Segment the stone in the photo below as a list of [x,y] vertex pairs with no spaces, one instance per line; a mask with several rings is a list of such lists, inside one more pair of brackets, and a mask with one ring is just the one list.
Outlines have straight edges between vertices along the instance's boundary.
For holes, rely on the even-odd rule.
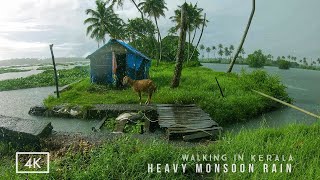
[[28,113],[28,114],[36,116],[43,116],[48,109],[46,107],[42,106],[33,106],[35,107],[31,107]]
[[16,143],[24,143],[22,144],[36,143],[38,142],[40,138],[46,137],[51,134],[53,128],[50,122],[46,122],[35,120],[30,120],[13,117],[9,117],[0,115],[0,140],[4,140],[9,141]]

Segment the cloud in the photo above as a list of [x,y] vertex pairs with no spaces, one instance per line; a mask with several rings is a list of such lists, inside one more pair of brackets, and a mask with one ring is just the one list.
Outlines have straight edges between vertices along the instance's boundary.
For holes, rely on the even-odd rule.
[[[47,45],[54,43],[55,56],[83,56],[97,49],[97,45],[95,41],[86,36],[85,32],[86,26],[82,23],[87,16],[84,12],[88,8],[94,8],[95,4],[94,0],[10,0],[8,1],[0,1],[0,59],[19,57],[46,57],[51,56]],[[267,53],[272,53],[274,56],[291,54],[295,56],[317,57],[320,56],[318,46],[319,48],[320,37],[317,32],[320,32],[320,23],[316,21],[316,17],[320,17],[320,12],[318,8],[320,5],[320,1],[315,0],[311,0],[306,3],[302,1],[294,0],[270,0],[266,1],[257,1],[256,13],[245,44],[245,48],[246,52],[251,52],[257,49],[263,49]],[[188,0],[188,2],[196,3],[207,13],[207,17],[210,21],[204,31],[201,43],[207,46],[212,46],[221,43],[225,45],[238,45],[247,22],[248,17],[251,9],[251,1],[235,0],[231,1],[211,0],[210,1]],[[174,15],[174,11],[178,6],[185,2],[184,0],[166,0],[168,10],[165,17],[160,17],[159,22],[159,27],[163,37],[167,34],[168,30],[173,24],[168,18]],[[117,8],[116,13],[126,21],[130,18],[139,17],[141,16],[133,4],[129,0],[125,0],[123,8]]]

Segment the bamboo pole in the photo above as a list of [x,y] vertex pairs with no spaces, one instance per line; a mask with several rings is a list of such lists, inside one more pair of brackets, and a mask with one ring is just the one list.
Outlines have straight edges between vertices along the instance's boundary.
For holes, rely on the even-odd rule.
[[304,113],[314,117],[318,119],[320,119],[320,116],[310,112],[298,107],[283,101],[268,95],[258,91],[252,89],[252,91],[263,96],[278,102],[292,108]]
[[60,97],[58,85],[58,77],[56,67],[54,56],[52,46],[53,48],[53,44],[48,45],[50,46],[50,49],[52,57],[53,66],[54,72],[55,82],[56,90],[57,98],[58,98]]

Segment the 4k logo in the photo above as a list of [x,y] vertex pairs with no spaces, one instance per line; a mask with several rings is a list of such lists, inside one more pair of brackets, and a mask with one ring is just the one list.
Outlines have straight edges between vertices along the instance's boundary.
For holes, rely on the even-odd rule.
[[49,173],[49,152],[17,152],[16,155],[16,173]]

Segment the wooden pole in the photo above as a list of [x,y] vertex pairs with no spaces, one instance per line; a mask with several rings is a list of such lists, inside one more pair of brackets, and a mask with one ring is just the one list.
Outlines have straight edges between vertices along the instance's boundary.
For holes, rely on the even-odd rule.
[[320,119],[320,116],[319,116],[315,114],[310,112],[298,107],[288,103],[280,100],[278,99],[263,93],[255,90],[252,90],[252,91],[261,95],[268,98],[278,102],[292,108],[302,112],[309,115],[314,117],[318,119]]
[[58,77],[56,67],[54,56],[52,48],[53,46],[53,44],[52,44],[50,45],[49,45],[51,53],[53,65],[54,72],[55,82],[56,90],[57,98],[60,98],[59,90],[58,85]]
[[216,77],[215,78],[215,79],[218,85],[220,92],[222,96],[223,98],[224,96],[224,95],[219,83]]

